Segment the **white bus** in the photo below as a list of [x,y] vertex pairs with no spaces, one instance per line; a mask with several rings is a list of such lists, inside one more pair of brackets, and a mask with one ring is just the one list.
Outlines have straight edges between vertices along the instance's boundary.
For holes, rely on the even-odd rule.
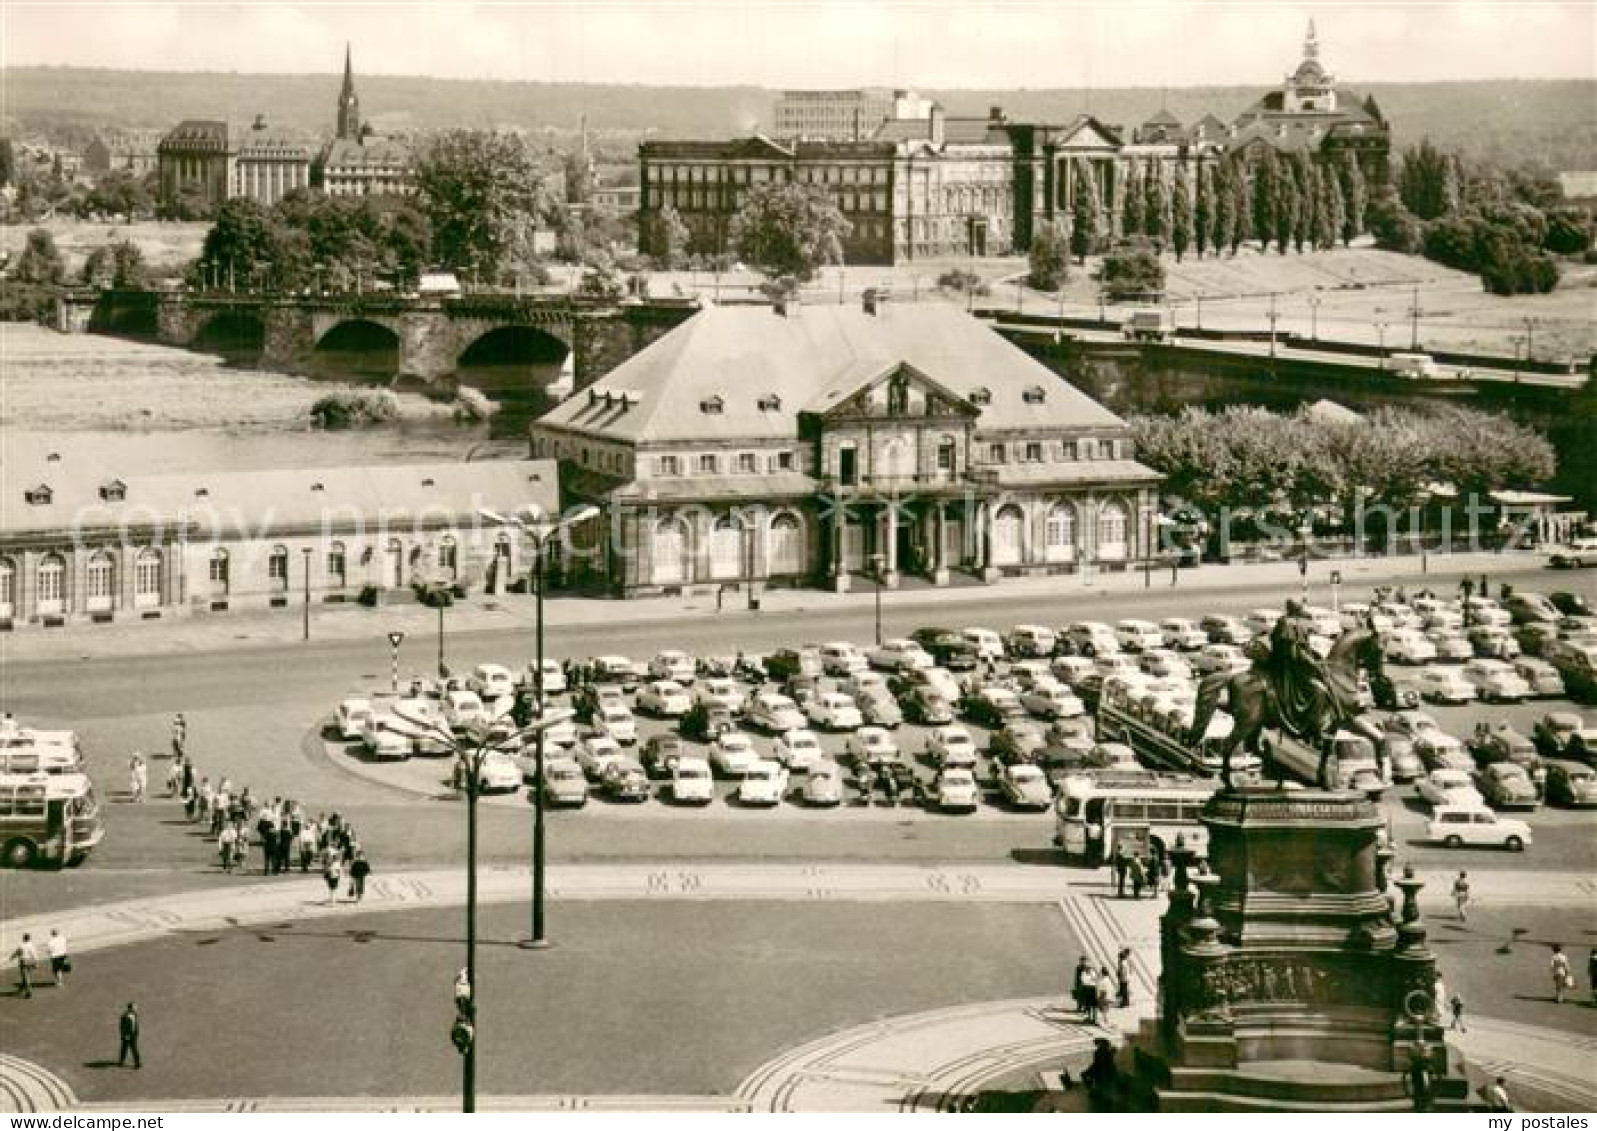
[[54,774],[42,772],[0,774],[0,860],[14,869],[39,864],[76,866],[104,836],[101,808],[89,777],[79,773]]
[[1056,842],[1068,860],[1096,868],[1112,857],[1117,847],[1123,847],[1127,853],[1145,856],[1152,845],[1158,844],[1162,853],[1174,847],[1177,836],[1201,856],[1207,853],[1207,829],[1199,820],[1203,807],[1215,791],[1215,784],[1186,774],[1173,774],[1142,770],[1114,770],[1071,774],[1060,780],[1055,804]]

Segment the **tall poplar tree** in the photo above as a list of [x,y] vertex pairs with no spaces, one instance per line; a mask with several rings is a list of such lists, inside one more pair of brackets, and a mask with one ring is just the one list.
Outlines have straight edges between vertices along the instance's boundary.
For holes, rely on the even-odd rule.
[[1197,168],[1196,187],[1192,222],[1194,242],[1198,257],[1202,258],[1208,248],[1217,244],[1215,229],[1216,219],[1216,202],[1214,184],[1215,169],[1200,163]]
[[1194,218],[1190,179],[1183,164],[1177,164],[1171,192],[1171,242],[1177,261],[1180,262],[1194,238]]
[[1101,203],[1095,178],[1086,166],[1082,165],[1077,168],[1075,175],[1074,202],[1070,242],[1072,251],[1076,256],[1079,263],[1084,262],[1085,256],[1095,251],[1100,240],[1100,215]]
[[1124,184],[1123,210],[1121,230],[1124,237],[1129,238],[1142,234],[1144,229],[1144,189],[1138,164],[1134,161],[1128,169]]
[[1280,201],[1279,181],[1280,177],[1279,163],[1273,149],[1266,147],[1260,153],[1252,168],[1251,201],[1250,217],[1252,231],[1260,242],[1262,251],[1267,249],[1270,240],[1276,236]]
[[1350,244],[1352,238],[1363,233],[1366,227],[1366,211],[1368,200],[1368,191],[1362,168],[1355,153],[1349,151],[1344,153],[1340,177],[1344,200],[1344,212],[1341,233],[1344,244]]

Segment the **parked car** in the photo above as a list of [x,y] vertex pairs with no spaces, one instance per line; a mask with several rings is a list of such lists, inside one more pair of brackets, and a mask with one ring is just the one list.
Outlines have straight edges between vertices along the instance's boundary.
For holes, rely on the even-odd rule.
[[709,759],[713,771],[722,777],[742,777],[760,758],[749,735],[733,730],[727,730],[717,736],[710,746]]
[[449,727],[437,702],[430,698],[412,696],[394,700],[388,724],[389,728],[409,736],[414,754],[437,756],[451,753],[452,747],[449,737]]
[[1437,658],[1436,646],[1423,633],[1415,629],[1396,629],[1386,635],[1382,641],[1383,654],[1389,662],[1412,664],[1423,664],[1431,662]]
[[744,721],[750,727],[774,734],[779,734],[806,727],[806,719],[793,700],[777,692],[763,691],[756,693],[749,702]]
[[1554,601],[1539,593],[1518,591],[1502,601],[1503,606],[1509,613],[1513,623],[1520,624],[1535,622],[1557,622],[1563,614]]
[[1461,806],[1484,807],[1484,801],[1474,785],[1468,772],[1456,769],[1435,769],[1419,780],[1417,791],[1420,797],[1435,807],[1448,806]]
[[781,683],[798,674],[817,676],[825,674],[820,649],[814,645],[806,645],[799,648],[782,649],[766,657],[765,667],[771,679]]
[[648,779],[641,765],[635,759],[620,756],[604,765],[599,775],[599,789],[602,795],[613,800],[634,803],[647,801],[652,793]]
[[611,703],[602,704],[594,717],[592,725],[596,733],[607,735],[622,746],[631,746],[636,744],[638,740],[637,722],[631,711],[622,705]]
[[1414,751],[1421,759],[1428,770],[1455,769],[1467,773],[1473,771],[1476,764],[1462,741],[1451,735],[1438,731],[1420,736],[1414,740]]
[[[477,789],[479,794],[503,793],[516,792],[522,784],[521,768],[510,755],[501,751],[489,750],[477,762]],[[456,772],[457,788],[462,788],[464,763],[457,763]]]
[[1497,809],[1518,809],[1533,810],[1539,806],[1539,796],[1536,786],[1522,767],[1511,762],[1502,762],[1486,766],[1478,775],[1477,788],[1490,806]]
[[1079,698],[1061,683],[1051,681],[1035,685],[1020,695],[1020,702],[1024,708],[1040,718],[1049,719],[1078,716],[1085,712],[1085,707]]
[[902,709],[897,701],[885,687],[871,687],[860,691],[854,697],[863,721],[866,725],[877,726],[895,729],[902,724],[904,717]]
[[1043,725],[1029,718],[1015,718],[1008,720],[1001,729],[993,733],[989,741],[988,753],[1000,764],[1035,761],[1048,744],[1047,731]]
[[901,750],[889,731],[878,727],[863,727],[850,734],[845,744],[845,756],[859,764],[872,765],[901,761]]
[[453,730],[458,732],[476,724],[487,722],[487,714],[480,698],[474,692],[465,690],[445,691],[440,702],[440,709],[445,722]]
[[866,659],[871,667],[886,671],[898,671],[903,669],[935,666],[936,660],[914,640],[909,638],[885,639],[881,645],[865,650]]
[[979,659],[996,662],[1005,659],[1005,648],[1002,640],[996,632],[984,627],[968,627],[960,629],[960,635],[976,649]]
[[1502,763],[1516,764],[1528,774],[1534,783],[1539,785],[1545,778],[1545,768],[1533,740],[1506,723],[1501,723],[1494,727],[1483,727],[1472,738],[1468,749],[1479,765],[1486,766]]
[[[546,657],[542,665],[542,691],[546,696],[563,695],[568,691],[568,679],[559,661]],[[523,686],[534,690],[537,685],[536,677],[537,670],[535,661],[528,665],[526,674],[522,679]]]
[[1092,658],[1080,656],[1056,656],[1051,663],[1051,669],[1055,677],[1068,686],[1075,687],[1082,680],[1096,671]]
[[641,753],[641,759],[647,771],[657,775],[668,775],[682,758],[689,755],[689,748],[682,738],[673,734],[665,733],[650,736],[643,746]]
[[793,729],[782,733],[775,745],[774,754],[790,771],[811,771],[815,765],[825,760],[827,756],[817,734],[807,729]]
[[975,812],[980,802],[980,790],[970,769],[961,767],[944,768],[939,774],[934,785],[936,805],[939,810],[945,812]]
[[943,692],[929,685],[920,685],[910,689],[901,699],[902,712],[907,720],[918,725],[943,725],[953,722],[955,717],[954,702]]
[[1434,659],[1443,662],[1457,662],[1466,661],[1474,657],[1475,652],[1467,637],[1460,630],[1444,628],[1433,628],[1425,631],[1425,636],[1430,642],[1434,650]]
[[1529,697],[1531,690],[1529,685],[1506,660],[1477,658],[1466,662],[1460,669],[1462,676],[1474,686],[1477,698],[1484,702],[1517,702]]
[[740,805],[749,806],[770,807],[778,805],[785,795],[789,782],[788,771],[777,762],[769,759],[760,759],[753,763],[744,774],[737,788],[736,799]]
[[1466,634],[1477,656],[1502,659],[1512,659],[1520,655],[1522,650],[1518,641],[1506,626],[1478,625],[1468,629]]
[[695,756],[675,758],[670,771],[670,797],[674,803],[686,805],[707,805],[713,801],[715,796],[713,776],[708,760]]
[[1554,591],[1544,599],[1561,617],[1588,617],[1597,616],[1597,611],[1586,597],[1566,591]]
[[1116,641],[1122,650],[1133,652],[1141,652],[1164,647],[1163,634],[1157,625],[1150,621],[1139,619],[1123,619],[1116,624],[1114,631]]
[[1544,791],[1547,804],[1565,807],[1580,808],[1597,806],[1597,771],[1590,767],[1564,764],[1555,764],[1548,767]]
[[982,660],[975,645],[958,633],[951,630],[938,628],[923,628],[915,631],[912,636],[933,658],[938,665],[950,671],[973,671]]
[[590,662],[593,684],[614,684],[627,691],[635,689],[647,675],[646,666],[635,663],[624,655],[608,654],[593,658]]
[[693,692],[695,701],[710,706],[721,706],[734,715],[740,714],[744,710],[745,700],[744,691],[738,683],[729,677],[708,677],[698,681]]
[[1531,831],[1526,823],[1517,819],[1500,817],[1490,809],[1478,804],[1445,804],[1438,806],[1427,826],[1428,839],[1439,842],[1449,848],[1497,846],[1513,851],[1521,851],[1532,843]]
[[1588,721],[1575,711],[1555,711],[1545,715],[1534,724],[1532,737],[1537,750],[1547,757],[1563,757],[1587,761],[1597,759],[1597,721]]
[[1047,627],[1036,625],[1014,625],[1004,636],[1003,641],[1010,656],[1021,659],[1032,658],[1048,658],[1052,656],[1057,644],[1057,634]]
[[1015,692],[1007,687],[990,684],[963,698],[960,705],[962,713],[972,721],[989,728],[1001,726],[1008,718],[1025,717],[1027,713]]
[[1201,618],[1200,627],[1205,632],[1210,643],[1225,645],[1243,645],[1253,638],[1254,633],[1240,618],[1228,615],[1212,615]]
[[841,804],[844,792],[842,767],[830,760],[821,760],[812,764],[803,786],[801,796],[806,805],[818,807],[831,807]]
[[1522,656],[1512,661],[1513,670],[1526,682],[1531,696],[1541,698],[1555,698],[1564,696],[1565,690],[1562,678],[1554,667],[1545,661],[1535,657]]
[[1238,672],[1246,670],[1250,667],[1250,661],[1237,645],[1228,643],[1210,643],[1195,653],[1192,661],[1195,672],[1200,675],[1206,675],[1218,672]]
[[361,739],[367,722],[374,713],[372,701],[364,696],[348,696],[341,700],[335,713],[335,726],[340,738],[349,741]]
[[696,702],[680,720],[679,728],[682,735],[694,741],[709,742],[725,731],[733,729],[736,724],[735,716],[723,705]]
[[694,657],[681,650],[672,649],[659,652],[648,663],[648,674],[651,679],[658,681],[671,681],[684,687],[693,683],[697,676],[697,665]]
[[1190,651],[1195,650],[1210,642],[1208,635],[1195,620],[1183,618],[1167,618],[1158,623],[1165,647],[1182,651]]
[[589,684],[582,687],[575,698],[574,706],[577,720],[590,723],[603,705],[627,706],[627,692],[620,684],[606,683],[604,684]]
[[1253,636],[1269,634],[1283,614],[1281,610],[1269,607],[1260,607],[1250,610],[1243,618],[1243,622]]
[[977,763],[977,750],[973,738],[965,728],[957,725],[949,725],[934,729],[927,736],[925,751],[930,761],[937,766],[961,766],[974,767]]
[[1047,810],[1053,801],[1053,791],[1044,771],[1036,765],[1029,763],[1015,763],[1003,766],[998,775],[1000,793],[1006,804],[1018,809]]
[[510,669],[502,665],[490,663],[476,665],[468,681],[468,688],[477,694],[481,701],[486,702],[502,697],[513,697],[516,691],[516,681]]
[[1405,783],[1416,780],[1425,773],[1424,763],[1414,751],[1407,739],[1398,739],[1396,735],[1387,734],[1383,743],[1385,756],[1390,776],[1394,782]]
[[582,740],[576,748],[576,760],[590,780],[597,781],[604,767],[613,762],[625,757],[622,747],[612,738],[603,734],[593,734]]
[[1417,675],[1415,683],[1422,697],[1430,701],[1458,703],[1469,702],[1475,698],[1475,688],[1463,675],[1460,668],[1451,666],[1428,668]]
[[1565,683],[1567,694],[1578,701],[1597,701],[1597,640],[1581,639],[1559,639],[1548,644],[1543,655],[1557,670]]
[[840,692],[831,691],[817,694],[807,710],[808,720],[818,729],[835,731],[854,730],[864,725],[861,713],[852,698]]
[[[543,798],[546,805],[579,808],[585,806],[589,794],[587,781],[581,766],[573,759],[561,756],[552,758],[546,757],[544,768]],[[519,761],[524,781],[536,787],[536,759],[524,754]]]
[[864,670],[869,666],[865,656],[853,643],[844,641],[822,644],[820,652],[824,673],[835,676],[845,676],[857,671]]
[[679,682],[673,679],[657,679],[643,686],[637,694],[637,705],[639,712],[661,718],[680,718],[692,708],[692,700],[686,688]]
[[1065,629],[1065,637],[1078,654],[1089,657],[1120,652],[1119,639],[1115,632],[1107,623],[1093,621],[1074,622]]
[[396,760],[410,758],[414,748],[413,740],[409,734],[394,728],[392,715],[374,713],[368,716],[362,725],[361,740],[367,758],[383,760]]

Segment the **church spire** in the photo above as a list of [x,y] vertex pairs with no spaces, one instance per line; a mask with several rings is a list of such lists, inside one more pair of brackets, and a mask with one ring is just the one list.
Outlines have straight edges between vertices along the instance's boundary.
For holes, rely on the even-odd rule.
[[351,47],[346,42],[346,56],[343,81],[338,103],[336,136],[341,139],[359,140],[361,131],[359,103],[354,84]]
[[1304,60],[1317,60],[1319,53],[1319,47],[1314,20],[1311,16],[1308,21],[1308,26],[1304,46]]

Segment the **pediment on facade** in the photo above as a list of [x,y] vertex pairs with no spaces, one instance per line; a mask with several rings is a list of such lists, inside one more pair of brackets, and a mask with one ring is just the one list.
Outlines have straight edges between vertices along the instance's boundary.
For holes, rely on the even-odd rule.
[[725,151],[727,157],[734,159],[793,158],[793,151],[762,135],[756,135],[751,137],[739,139],[728,144]]
[[1063,152],[1081,151],[1119,150],[1122,143],[1109,129],[1094,119],[1087,117],[1079,120],[1067,129],[1056,144],[1056,149]]
[[826,419],[869,417],[943,417],[976,419],[981,411],[964,397],[938,382],[908,362],[898,362],[833,384],[808,409]]

